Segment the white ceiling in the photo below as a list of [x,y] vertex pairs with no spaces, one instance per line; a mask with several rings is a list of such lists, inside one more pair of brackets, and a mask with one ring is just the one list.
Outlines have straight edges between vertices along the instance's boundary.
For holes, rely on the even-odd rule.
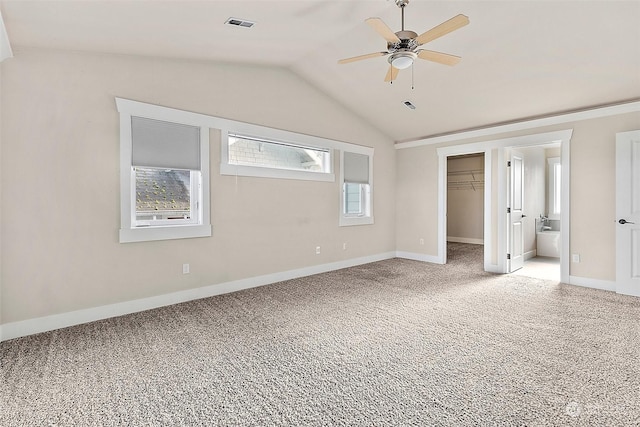
[[[395,31],[400,30],[400,11],[393,0],[301,0],[117,1],[1,0],[0,6],[11,44],[15,47],[23,46],[256,64],[286,67],[352,110],[397,142],[607,104],[640,99],[640,0],[614,1],[486,0],[464,1],[411,0],[406,9],[405,27],[419,34],[460,13],[469,16],[470,24],[428,44],[426,48],[462,56],[462,61],[454,67],[418,60],[413,68],[415,89],[411,89],[411,69],[404,70],[393,84],[382,82],[389,67],[386,58],[380,57],[338,66],[337,59],[386,50],[386,42],[363,21],[368,17],[379,16]],[[229,16],[258,22],[252,29],[223,25]],[[409,99],[418,109],[410,111],[401,103]]]

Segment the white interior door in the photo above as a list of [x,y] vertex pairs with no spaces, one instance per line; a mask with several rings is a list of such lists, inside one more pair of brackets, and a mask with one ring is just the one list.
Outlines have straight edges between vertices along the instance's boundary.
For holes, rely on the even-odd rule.
[[616,273],[616,289],[618,293],[640,296],[640,130],[631,132],[618,133],[616,139]]
[[525,216],[523,212],[524,200],[524,167],[522,154],[516,151],[511,152],[509,167],[510,171],[509,178],[509,203],[507,215],[508,219],[508,272],[513,272],[523,267],[524,263],[524,234],[523,219]]

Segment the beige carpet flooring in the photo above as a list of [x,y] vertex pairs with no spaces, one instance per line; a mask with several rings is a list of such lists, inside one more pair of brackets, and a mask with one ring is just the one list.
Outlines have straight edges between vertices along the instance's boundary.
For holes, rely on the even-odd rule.
[[506,426],[640,426],[640,299],[526,277],[493,275],[482,272],[482,247],[451,243],[447,266],[394,259],[64,329],[0,343],[0,426]]

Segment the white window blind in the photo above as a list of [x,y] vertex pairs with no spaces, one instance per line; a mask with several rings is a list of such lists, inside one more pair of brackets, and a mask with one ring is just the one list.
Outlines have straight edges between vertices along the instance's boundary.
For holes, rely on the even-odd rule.
[[192,126],[132,116],[132,166],[192,170],[200,170],[200,128]]
[[344,151],[344,182],[350,183],[369,184],[369,156],[362,154],[348,152]]

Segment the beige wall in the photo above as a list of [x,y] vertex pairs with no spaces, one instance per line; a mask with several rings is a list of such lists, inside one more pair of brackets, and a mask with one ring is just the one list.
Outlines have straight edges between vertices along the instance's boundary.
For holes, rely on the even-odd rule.
[[[449,184],[447,188],[447,239],[451,238],[455,241],[460,239],[483,240],[484,230],[484,187],[480,186],[464,188]],[[484,155],[476,156],[451,157],[447,159],[447,174],[477,170],[484,171]],[[448,182],[473,179],[471,175],[451,176]],[[476,174],[476,179],[483,181],[485,176]]]
[[[6,323],[142,298],[234,280],[393,251],[395,247],[395,152],[392,142],[335,102],[288,71],[282,69],[108,55],[82,54],[15,48],[15,57],[2,63],[2,283],[2,323]],[[114,100],[115,96],[374,147],[374,226],[338,227],[340,183],[331,183],[223,176],[219,175],[220,148],[218,131],[211,131],[211,204],[213,236],[209,238],[118,244],[119,216],[119,119]],[[190,263],[191,275],[182,275],[182,263]],[[321,255],[315,255],[315,246],[322,246]]]
[[[14,57],[0,64],[0,170],[1,178],[0,322],[6,323],[125,301],[261,275],[398,250],[436,256],[438,223],[437,187],[438,147],[573,128],[571,147],[571,203],[570,252],[581,254],[581,264],[571,264],[570,275],[603,280],[615,280],[615,133],[640,129],[640,112],[410,149],[394,150],[391,142],[350,112],[291,73],[283,69],[109,55],[80,54],[17,48]],[[119,124],[114,100],[116,96],[374,147],[374,226],[338,227],[339,183],[328,183],[219,176],[219,135],[212,130],[211,193],[213,236],[209,238],[125,244],[118,243],[119,215]],[[492,151],[493,177],[497,177],[497,150]],[[190,263],[192,274],[182,276],[181,263]],[[492,261],[498,259],[494,226]],[[492,224],[498,224],[494,198]],[[322,253],[315,256],[315,246],[322,246]],[[495,178],[490,187],[497,191]]]
[[[396,250],[436,256],[438,249],[438,203],[438,158],[435,146],[423,146],[415,148],[397,151],[396,156],[397,161],[396,172],[396,203],[397,207],[396,222]],[[420,239],[424,240],[424,244],[420,244]]]
[[[436,256],[438,220],[437,203],[438,157],[436,151],[438,147],[501,139],[572,128],[571,153],[570,238],[570,253],[580,253],[582,262],[570,264],[570,275],[610,281],[615,280],[615,134],[640,128],[640,113],[628,113],[615,116],[580,121],[528,130],[460,140],[452,143],[423,146],[398,150],[397,161],[397,217],[396,234],[397,250]],[[417,235],[429,236],[424,246],[415,245]],[[498,219],[492,218],[495,232]],[[411,216],[410,212],[418,212],[419,215]],[[405,188],[401,183],[409,183]],[[497,189],[492,182],[492,188]]]
[[561,148],[559,147],[552,147],[550,148],[545,148],[545,158],[561,157]]

